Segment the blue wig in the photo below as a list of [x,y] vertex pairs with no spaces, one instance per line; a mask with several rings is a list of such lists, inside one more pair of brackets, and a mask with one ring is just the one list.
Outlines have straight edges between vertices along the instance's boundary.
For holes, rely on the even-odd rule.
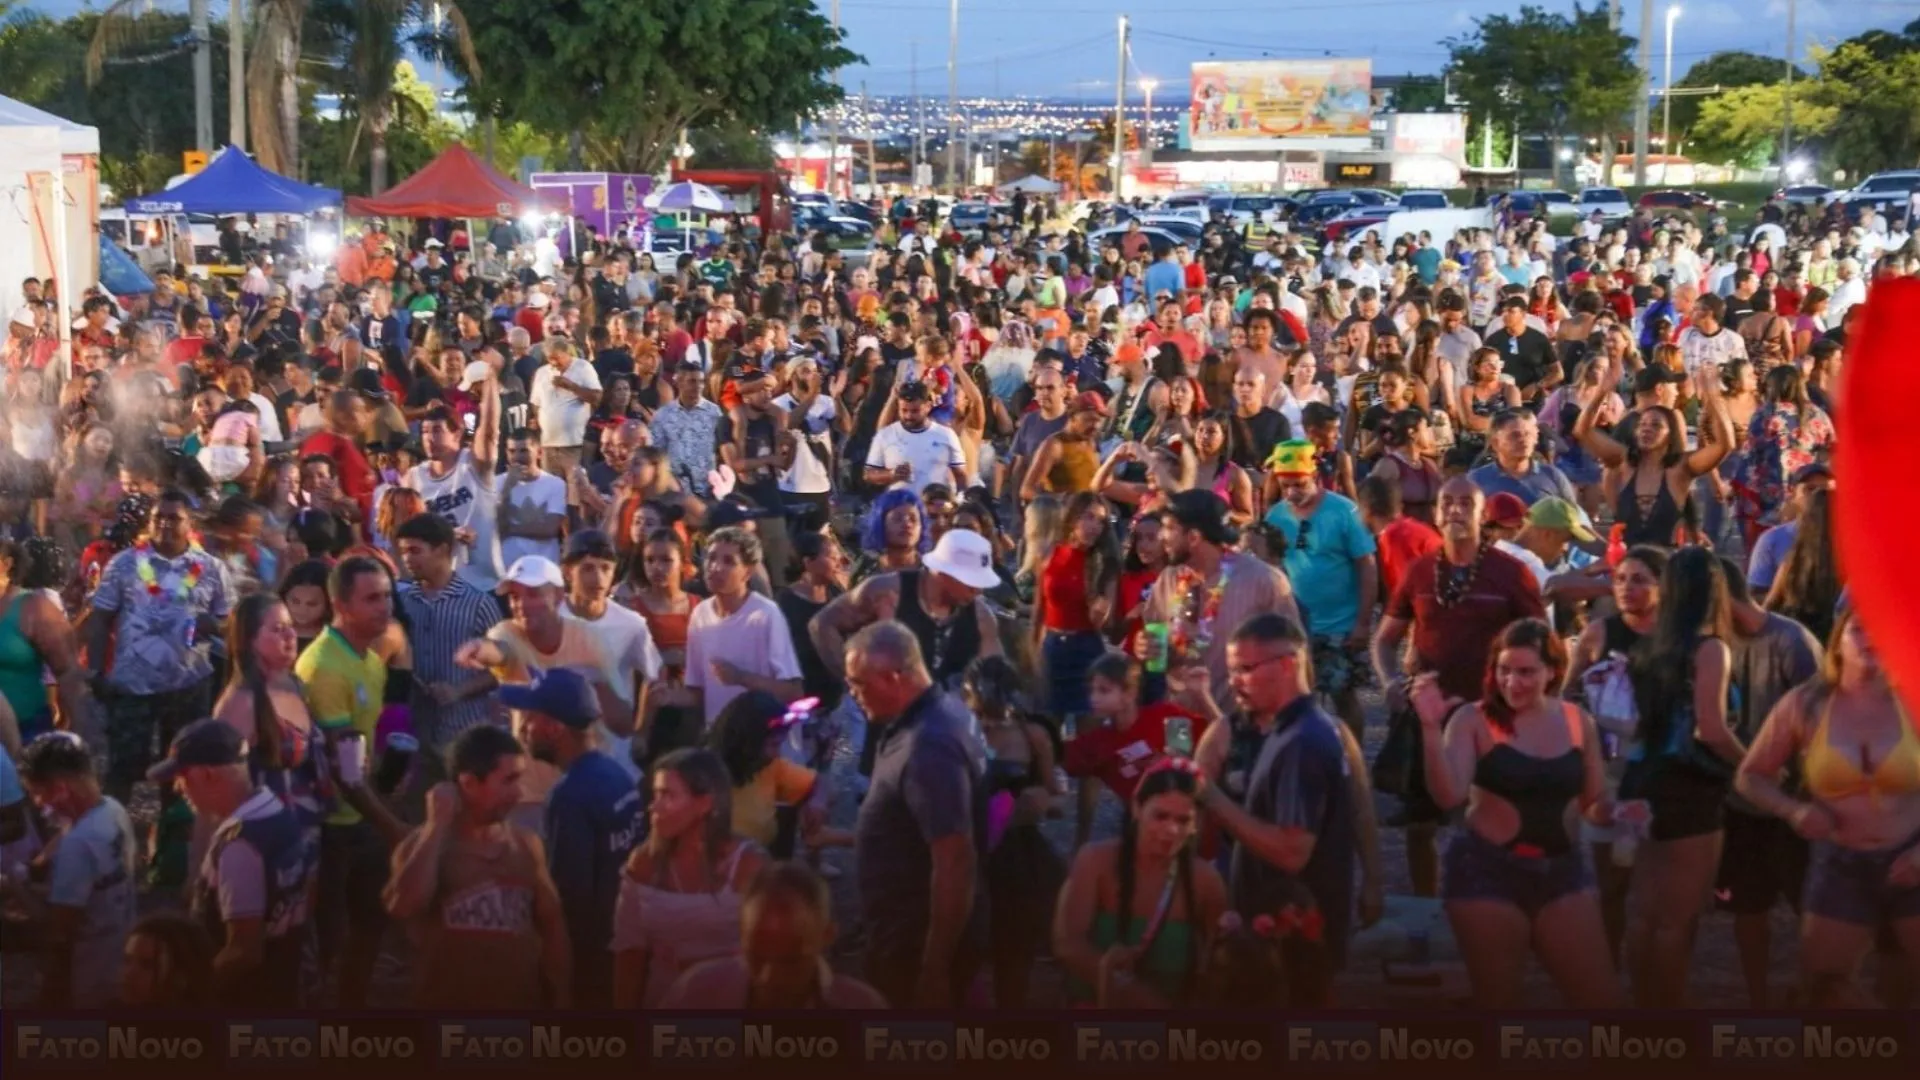
[[933,547],[931,523],[923,502],[915,492],[905,488],[895,488],[882,493],[872,504],[861,534],[861,546],[864,551],[878,554],[886,549],[885,519],[892,510],[909,505],[916,510],[920,522],[919,551],[924,554]]

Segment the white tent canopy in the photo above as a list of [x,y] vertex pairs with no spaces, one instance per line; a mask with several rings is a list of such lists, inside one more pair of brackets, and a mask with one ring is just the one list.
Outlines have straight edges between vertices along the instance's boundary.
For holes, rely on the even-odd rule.
[[1029,194],[1052,195],[1060,192],[1061,186],[1056,182],[1037,175],[1030,175],[1001,185],[995,189],[998,194],[1009,195],[1021,192]]
[[59,152],[63,154],[99,154],[99,137],[97,129],[76,123],[5,96],[0,96],[0,128],[11,129],[19,127],[54,127],[59,129]]
[[8,318],[24,299],[19,288],[24,277],[53,277],[60,282],[59,295],[66,310],[59,315],[63,348],[79,295],[95,283],[97,272],[96,228],[98,211],[97,179],[98,131],[0,95],[0,166],[0,318]]

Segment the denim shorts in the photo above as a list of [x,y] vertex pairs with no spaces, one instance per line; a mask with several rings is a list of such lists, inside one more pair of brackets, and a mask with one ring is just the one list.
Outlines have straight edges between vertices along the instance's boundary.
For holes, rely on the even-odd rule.
[[1041,641],[1047,679],[1047,712],[1054,717],[1083,716],[1089,711],[1088,682],[1088,669],[1108,649],[1105,640],[1099,633],[1088,631],[1077,632],[1048,630]]
[[1920,886],[1896,887],[1887,882],[1892,863],[1920,843],[1920,833],[1892,847],[1869,851],[1851,849],[1826,841],[1813,843],[1802,903],[1803,912],[1854,925],[1867,926],[1920,917]]
[[1561,855],[1529,856],[1516,854],[1474,832],[1471,828],[1462,828],[1449,843],[1444,854],[1441,896],[1444,901],[1489,900],[1510,902],[1531,918],[1555,899],[1594,888],[1594,875],[1584,847],[1577,845]]

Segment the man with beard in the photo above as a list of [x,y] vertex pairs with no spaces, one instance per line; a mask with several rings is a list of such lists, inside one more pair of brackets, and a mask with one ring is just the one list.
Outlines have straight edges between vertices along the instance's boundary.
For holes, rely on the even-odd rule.
[[896,395],[899,419],[878,431],[867,453],[864,476],[869,485],[903,487],[916,492],[931,483],[951,483],[955,491],[967,488],[965,453],[959,439],[950,428],[932,421],[933,392],[925,382],[913,381],[900,386]]
[[1330,694],[1339,713],[1357,738],[1362,735],[1364,722],[1357,691],[1363,679],[1378,579],[1375,542],[1352,500],[1321,488],[1315,466],[1317,454],[1313,443],[1303,440],[1280,444],[1269,463],[1283,497],[1266,515],[1266,523],[1278,532],[1285,571],[1305,611],[1317,691]]
[[521,784],[528,765],[524,749],[509,733],[489,725],[463,733],[447,756],[452,781],[439,784],[427,794],[427,822],[407,837],[393,853],[391,882],[384,892],[385,909],[395,919],[413,922],[416,932],[418,975],[414,1004],[424,1008],[567,1008],[572,996],[571,950],[562,904],[548,871],[544,846],[537,835],[507,821],[522,799]]
[[515,733],[535,759],[557,767],[562,775],[549,796],[545,816],[548,871],[559,895],[572,954],[572,1000],[576,1006],[607,1007],[612,1001],[612,927],[624,864],[639,835],[640,800],[633,776],[596,748],[595,730],[601,717],[600,702],[589,680],[570,668],[558,668],[541,673],[528,685],[502,687],[500,703],[513,711]]
[[[1406,692],[1412,674],[1434,672],[1445,695],[1467,701],[1481,697],[1490,645],[1507,625],[1520,618],[1545,618],[1545,605],[1532,575],[1520,561],[1482,541],[1485,496],[1470,478],[1456,477],[1442,486],[1438,502],[1442,547],[1412,564],[1387,606],[1372,643],[1372,661],[1393,715],[1390,723],[1412,722]],[[1427,791],[1420,747],[1413,749],[1404,797],[1409,869],[1416,896],[1437,895],[1439,866],[1434,834],[1444,816]],[[1411,635],[1413,666],[1402,670],[1402,646]]]
[[792,551],[787,535],[783,498],[779,484],[779,471],[784,464],[783,443],[788,420],[783,409],[773,403],[773,380],[761,370],[744,371],[736,384],[742,401],[729,412],[730,439],[723,447],[725,459],[738,478],[736,491],[766,512],[757,528],[764,549],[769,577],[775,589],[785,586]]
[[494,467],[499,407],[498,390],[489,377],[479,389],[482,402],[471,448],[463,450],[464,426],[455,413],[444,405],[430,406],[421,424],[421,440],[426,460],[410,469],[402,483],[421,494],[427,509],[451,523],[462,548],[457,563],[462,573],[477,587],[489,591],[499,581],[502,563],[498,524],[499,496]]

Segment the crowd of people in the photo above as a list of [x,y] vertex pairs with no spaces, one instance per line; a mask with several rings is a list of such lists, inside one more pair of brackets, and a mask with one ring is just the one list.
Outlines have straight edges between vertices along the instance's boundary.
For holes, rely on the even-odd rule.
[[622,234],[565,255],[496,226],[487,245],[426,222],[409,237],[369,222],[326,267],[260,245],[238,286],[173,270],[151,296],[84,298],[65,380],[48,282],[10,320],[0,468],[0,881],[7,949],[40,953],[8,971],[10,1005],[367,1005],[384,958],[398,957],[420,1007],[810,1007],[1336,1005],[1350,941],[1386,910],[1380,834],[1405,830],[1405,892],[1442,901],[1476,1003],[1514,1005],[1533,957],[1569,1004],[1684,1005],[1702,916],[1729,909],[1750,1000],[1771,1004],[1768,916],[1784,901],[1799,910],[1803,1001],[1901,1004],[1920,949],[1920,739],[1844,600],[1830,513],[1840,370],[1872,281],[1920,271],[1906,220],[1769,204],[1749,222],[1638,213],[1554,230],[1543,219],[1328,245],[1282,230],[1257,240],[1216,215],[1196,249],[1156,246],[1136,223],[1103,247],[1024,195],[974,236],[949,233],[929,202],[889,207],[872,258],[854,267],[825,240],[736,229],[664,266]]

